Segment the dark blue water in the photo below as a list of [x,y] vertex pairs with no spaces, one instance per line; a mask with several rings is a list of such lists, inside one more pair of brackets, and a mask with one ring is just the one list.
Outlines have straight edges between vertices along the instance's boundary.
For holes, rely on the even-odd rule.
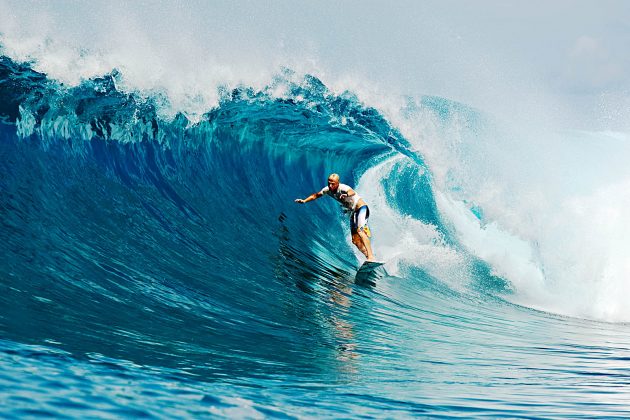
[[[3,56],[0,62],[0,359],[0,411],[3,417],[47,416],[98,417],[372,417],[449,416],[548,417],[630,416],[630,326],[556,316],[507,302],[515,286],[464,250],[438,211],[431,182],[431,168],[384,116],[359,102],[350,92],[335,96],[317,78],[306,76],[298,82],[287,70],[262,91],[245,87],[222,93],[220,105],[195,122],[181,114],[170,120],[159,117],[160,96],[144,97],[116,89],[117,72],[69,88]],[[320,189],[331,171],[339,173],[343,182],[383,192],[379,198],[403,220],[431,228],[439,240],[435,247],[457,254],[468,268],[458,288],[424,265],[401,259],[375,285],[355,284],[354,277],[360,262],[347,237],[347,222],[332,199],[299,206],[292,201]],[[428,97],[421,104],[447,125],[455,104]],[[387,212],[372,211],[375,250],[379,254],[379,225]],[[290,92],[281,99],[269,94],[280,84]],[[469,112],[472,125],[481,125],[480,117]]]

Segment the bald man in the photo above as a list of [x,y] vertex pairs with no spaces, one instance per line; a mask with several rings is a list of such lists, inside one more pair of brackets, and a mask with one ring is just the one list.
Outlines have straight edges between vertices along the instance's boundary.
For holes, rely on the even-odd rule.
[[366,223],[369,216],[369,208],[363,199],[350,187],[344,184],[340,184],[338,174],[331,174],[328,178],[328,185],[318,192],[312,194],[305,199],[296,199],[295,202],[302,204],[315,200],[325,195],[327,195],[338,201],[345,209],[350,211],[350,223],[352,239],[353,244],[365,255],[368,261],[375,261],[370,242],[370,238],[371,234]]

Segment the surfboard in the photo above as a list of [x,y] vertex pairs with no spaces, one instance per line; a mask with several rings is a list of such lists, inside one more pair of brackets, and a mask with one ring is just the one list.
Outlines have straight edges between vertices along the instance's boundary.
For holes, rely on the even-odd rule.
[[360,283],[375,283],[375,280],[384,275],[384,269],[380,269],[385,263],[381,261],[365,261],[359,269],[355,277],[355,282]]

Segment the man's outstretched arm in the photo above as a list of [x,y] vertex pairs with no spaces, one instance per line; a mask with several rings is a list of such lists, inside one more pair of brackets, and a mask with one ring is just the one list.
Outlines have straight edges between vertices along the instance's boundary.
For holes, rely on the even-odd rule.
[[299,198],[294,201],[297,203],[301,203],[299,204],[307,203],[307,202],[315,200],[323,196],[323,195],[321,192],[321,191],[312,194],[305,199],[299,199]]

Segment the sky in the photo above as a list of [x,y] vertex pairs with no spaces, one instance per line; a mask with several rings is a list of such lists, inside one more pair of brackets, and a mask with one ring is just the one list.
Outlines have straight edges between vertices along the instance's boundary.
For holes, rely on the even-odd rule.
[[135,2],[75,1],[0,1],[0,40],[7,54],[21,58],[36,58],[47,73],[71,83],[113,67],[125,69],[129,82],[143,89],[168,84],[173,92],[205,91],[222,83],[264,84],[280,66],[315,74],[330,86],[353,89],[362,85],[399,95],[438,95],[493,112],[531,112],[539,116],[549,114],[566,123],[593,129],[630,129],[630,20],[630,1],[435,1],[236,1],[139,1]]

